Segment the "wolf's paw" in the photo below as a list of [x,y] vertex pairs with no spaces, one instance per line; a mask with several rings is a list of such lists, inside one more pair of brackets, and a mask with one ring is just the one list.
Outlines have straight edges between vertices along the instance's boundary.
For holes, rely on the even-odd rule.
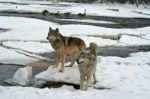
[[65,71],[61,69],[60,68],[59,72],[62,73]]
[[72,65],[66,65],[68,66],[64,66],[67,67],[72,67]]
[[92,83],[95,84],[99,82],[98,80],[97,80]]

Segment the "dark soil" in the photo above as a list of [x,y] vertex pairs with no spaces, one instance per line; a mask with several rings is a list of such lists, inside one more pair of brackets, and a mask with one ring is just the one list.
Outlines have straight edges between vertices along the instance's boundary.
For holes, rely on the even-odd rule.
[[78,85],[69,83],[61,82],[48,82],[44,84],[40,87],[43,88],[47,87],[50,88],[58,88],[64,86],[62,85],[72,86],[76,89],[79,89],[81,87]]

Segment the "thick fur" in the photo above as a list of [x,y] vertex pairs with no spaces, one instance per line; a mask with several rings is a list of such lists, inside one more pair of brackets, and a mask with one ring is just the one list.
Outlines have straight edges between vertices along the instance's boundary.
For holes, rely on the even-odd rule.
[[72,67],[75,62],[75,57],[79,52],[80,51],[85,49],[86,47],[85,42],[79,38],[75,37],[68,37],[64,36],[60,33],[58,28],[56,28],[56,30],[51,29],[51,28],[50,26],[48,36],[47,38],[49,41],[51,45],[56,52],[57,57],[56,58],[56,66],[60,65],[58,64],[61,63],[61,67],[59,71],[59,72],[63,72],[64,70],[64,66],[65,60],[67,53],[71,58],[71,64],[68,66]]
[[96,43],[92,43],[91,42],[90,47],[86,48],[85,50],[81,51],[76,61],[77,61],[79,69],[80,75],[80,89],[83,90],[87,90],[89,85],[91,81],[92,75],[94,80],[94,85],[97,81],[96,76],[95,71],[96,73],[97,56],[96,52],[97,46],[97,44]]

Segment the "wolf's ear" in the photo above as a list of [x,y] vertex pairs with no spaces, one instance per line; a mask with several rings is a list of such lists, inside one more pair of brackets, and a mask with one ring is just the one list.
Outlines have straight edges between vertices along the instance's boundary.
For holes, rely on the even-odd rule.
[[59,32],[59,30],[60,29],[56,28],[56,31]]
[[95,51],[98,47],[98,45],[96,43],[92,42],[91,44],[90,42],[90,47],[91,49],[95,49]]
[[50,26],[49,29],[50,32],[52,30]]

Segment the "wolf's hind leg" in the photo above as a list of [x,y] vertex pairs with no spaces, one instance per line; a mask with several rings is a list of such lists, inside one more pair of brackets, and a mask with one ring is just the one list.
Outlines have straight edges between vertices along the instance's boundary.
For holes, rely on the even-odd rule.
[[69,66],[66,67],[72,67],[74,65],[75,61],[75,53],[71,54],[73,55],[70,55],[71,62]]
[[93,77],[94,81],[93,84],[95,84],[99,82],[96,77],[95,71],[94,70]]

